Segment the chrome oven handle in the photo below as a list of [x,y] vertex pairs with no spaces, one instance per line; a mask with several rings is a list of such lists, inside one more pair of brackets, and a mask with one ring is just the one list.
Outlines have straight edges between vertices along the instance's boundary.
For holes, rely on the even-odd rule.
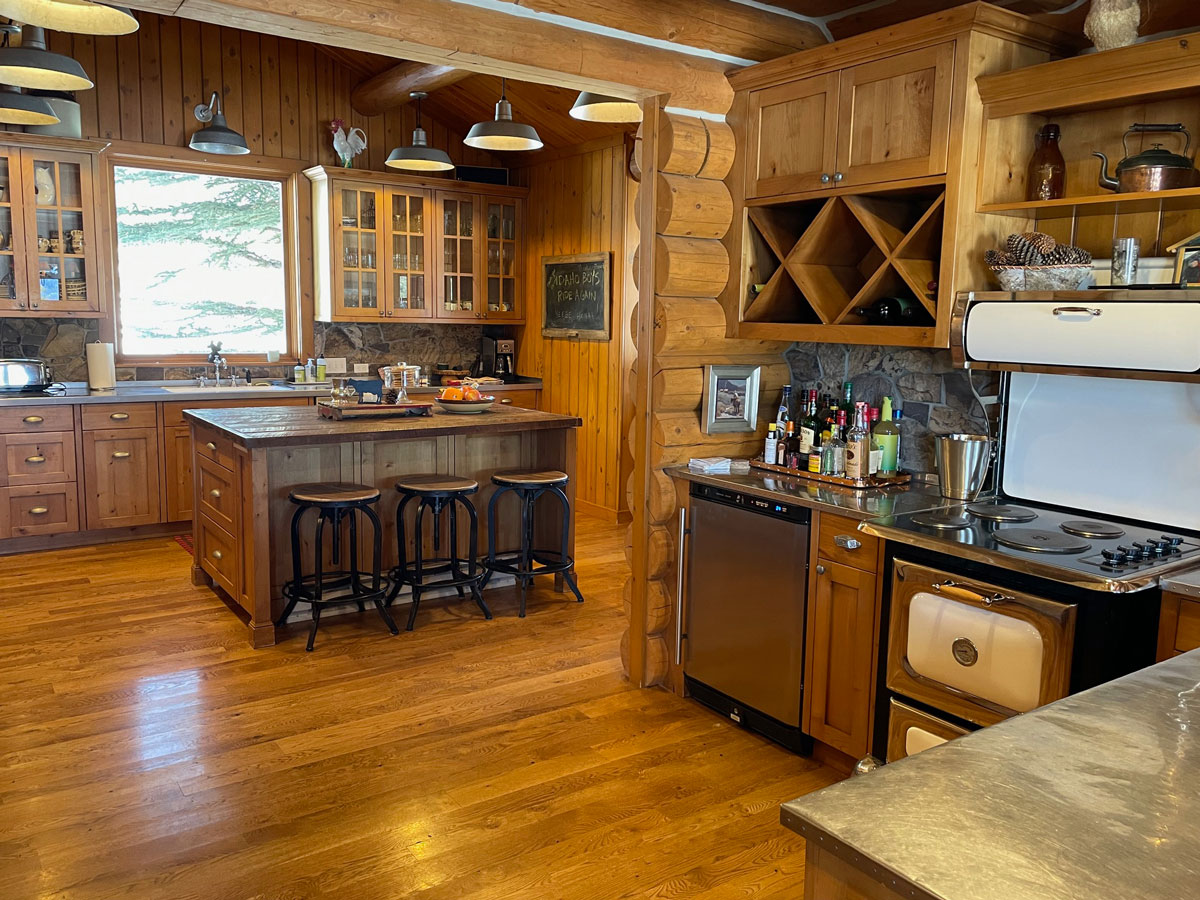
[[675,612],[676,624],[675,663],[676,667],[682,665],[682,653],[683,625],[682,621],[683,601],[684,557],[686,536],[691,532],[686,528],[687,516],[687,507],[681,507],[679,511],[676,580],[676,608]]
[[1069,306],[1067,307],[1057,307],[1052,310],[1052,314],[1057,317],[1059,316],[1075,314],[1082,315],[1088,315],[1094,318],[1102,315],[1102,309],[1091,307]]
[[997,592],[990,594],[984,594],[966,585],[956,582],[950,579],[933,583],[930,587],[936,592],[942,593],[948,596],[971,600],[978,602],[987,607],[1000,603],[1017,602],[1015,597]]

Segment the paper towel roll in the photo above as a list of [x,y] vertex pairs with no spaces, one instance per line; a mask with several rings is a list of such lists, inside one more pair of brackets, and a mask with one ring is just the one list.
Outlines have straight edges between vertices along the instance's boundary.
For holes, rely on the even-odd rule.
[[89,387],[94,390],[114,390],[116,381],[114,345],[110,343],[95,342],[86,345],[86,355]]

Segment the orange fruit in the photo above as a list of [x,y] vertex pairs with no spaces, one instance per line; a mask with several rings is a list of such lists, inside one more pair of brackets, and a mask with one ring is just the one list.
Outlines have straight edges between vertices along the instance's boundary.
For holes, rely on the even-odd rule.
[[463,391],[460,387],[448,387],[443,389],[439,399],[446,400],[464,400]]

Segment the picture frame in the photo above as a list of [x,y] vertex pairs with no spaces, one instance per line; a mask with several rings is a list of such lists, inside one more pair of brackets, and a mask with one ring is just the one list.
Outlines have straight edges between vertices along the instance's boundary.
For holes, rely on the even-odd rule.
[[761,367],[741,365],[705,365],[704,370],[704,381],[701,410],[701,430],[707,434],[746,432],[752,433],[756,431],[761,380]]
[[1182,287],[1189,287],[1200,286],[1200,241],[1194,244],[1182,246],[1176,249],[1176,261],[1174,279],[1174,283]]

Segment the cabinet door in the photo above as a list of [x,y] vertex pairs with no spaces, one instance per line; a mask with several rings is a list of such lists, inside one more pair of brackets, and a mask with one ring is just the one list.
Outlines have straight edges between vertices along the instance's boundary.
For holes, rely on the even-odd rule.
[[751,92],[748,107],[747,139],[746,196],[752,198],[817,190],[831,185],[836,165],[836,153],[839,74],[831,73]]
[[187,521],[193,517],[193,492],[192,447],[190,435],[190,427],[185,424],[165,427],[165,463],[164,482],[166,497],[166,520],[170,522]]
[[514,198],[484,197],[484,214],[483,269],[485,273],[485,299],[484,318],[492,320],[516,320],[522,317],[521,289],[522,285],[522,264],[518,254],[522,244],[523,214],[523,201]]
[[869,727],[872,715],[871,703],[876,641],[876,575],[824,559],[818,559],[813,592],[809,602],[804,703],[804,731],[813,737],[857,759],[869,753]]
[[429,295],[429,269],[432,243],[429,223],[430,193],[425,191],[387,187],[385,191],[387,210],[387,300],[385,315],[408,319],[423,319],[433,317],[433,307]]
[[845,69],[841,74],[840,105],[838,120],[837,168],[834,179],[844,185],[873,183],[936,175],[946,173],[954,52],[953,41]]
[[26,226],[23,219],[21,162],[19,151],[14,148],[0,148],[0,310],[27,309],[29,300],[25,277],[26,267],[25,232]]
[[21,156],[25,283],[28,291],[28,309],[47,315],[75,312],[99,312],[101,308],[94,198],[94,157],[87,153],[23,150]]
[[131,428],[84,431],[84,454],[85,508],[87,529],[95,529],[152,524],[160,521],[158,433],[156,428]]
[[441,319],[481,319],[476,261],[481,199],[478,195],[463,193],[439,192],[435,196],[438,213],[438,239],[436,245],[436,266],[438,301],[435,317]]
[[332,186],[333,204],[333,274],[332,283],[334,315],[340,319],[377,319],[385,315],[385,307],[381,295],[381,273],[379,250],[382,244],[379,216],[382,205],[382,188],[335,181]]

